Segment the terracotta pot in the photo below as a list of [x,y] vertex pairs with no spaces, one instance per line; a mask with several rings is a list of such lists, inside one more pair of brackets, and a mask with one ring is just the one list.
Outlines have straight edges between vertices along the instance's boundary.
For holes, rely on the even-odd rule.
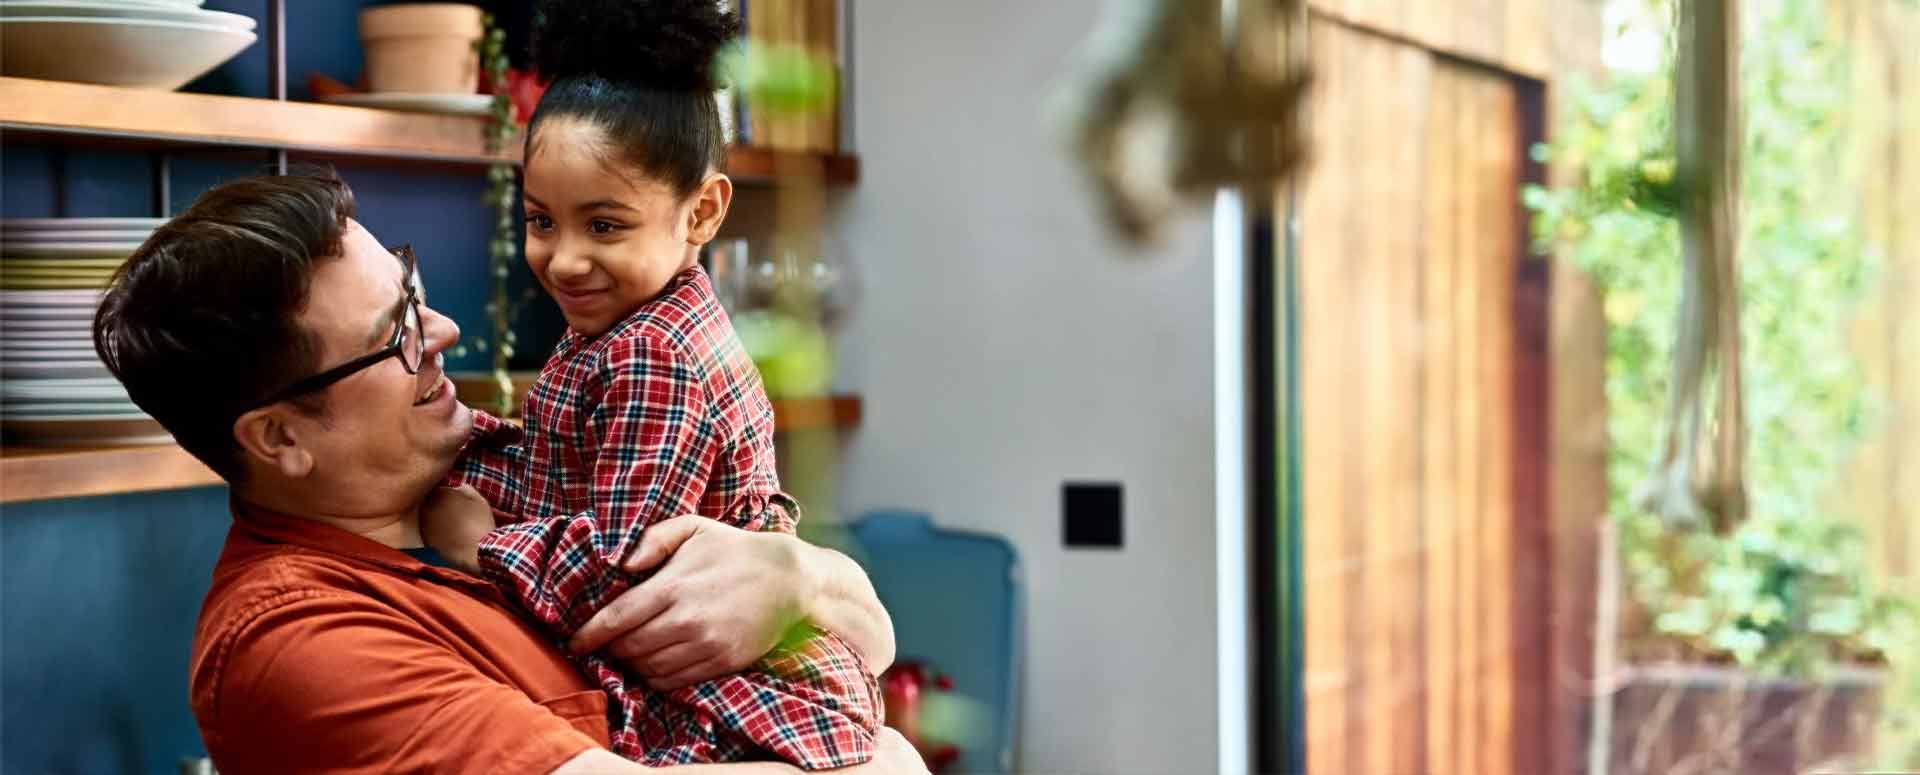
[[1782,773],[1844,770],[1870,751],[1886,673],[1876,670],[1843,668],[1819,680],[1770,678],[1733,668],[1696,665],[1630,666],[1614,677],[1611,726],[1608,743],[1608,772],[1634,775],[1679,772]]
[[476,45],[483,33],[482,10],[476,6],[454,3],[423,3],[379,6],[363,10],[360,15],[361,37],[365,51],[367,80],[372,91],[441,94],[474,94],[479,78],[479,57]]

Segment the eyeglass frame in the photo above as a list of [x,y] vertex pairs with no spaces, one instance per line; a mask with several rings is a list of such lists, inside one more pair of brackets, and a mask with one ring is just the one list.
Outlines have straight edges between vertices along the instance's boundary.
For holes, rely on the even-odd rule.
[[[417,373],[425,358],[424,316],[421,312],[417,286],[414,280],[417,267],[417,257],[409,243],[389,249],[402,263],[406,286],[405,296],[397,303],[393,317],[394,333],[385,346],[378,350],[308,377],[299,379],[252,405],[249,411],[322,390],[390,358],[397,358],[410,376]],[[415,363],[409,364],[404,354],[409,309],[417,323]]]

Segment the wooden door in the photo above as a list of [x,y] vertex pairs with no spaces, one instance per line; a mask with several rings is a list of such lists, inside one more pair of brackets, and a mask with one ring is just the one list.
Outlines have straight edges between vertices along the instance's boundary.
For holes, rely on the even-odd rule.
[[1527,254],[1519,187],[1535,171],[1525,152],[1538,130],[1538,83],[1341,22],[1316,17],[1309,35],[1317,85],[1313,100],[1314,161],[1298,198],[1302,393],[1304,680],[1309,772],[1489,775],[1541,772],[1546,768],[1545,658],[1547,555],[1532,539],[1546,528],[1545,340],[1544,271]]

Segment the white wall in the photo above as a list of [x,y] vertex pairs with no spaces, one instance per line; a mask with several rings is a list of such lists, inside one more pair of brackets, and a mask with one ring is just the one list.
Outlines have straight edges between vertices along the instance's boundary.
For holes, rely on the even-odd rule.
[[[865,296],[841,340],[841,382],[866,396],[866,420],[849,445],[840,497],[843,514],[890,506],[925,508],[942,524],[1003,534],[1016,544],[1028,572],[1028,638],[1020,769],[1033,772],[1205,772],[1217,767],[1211,243],[1207,215],[1197,212],[1159,249],[1140,255],[1111,240],[1040,110],[1071,51],[1094,25],[1100,0],[869,0],[854,11],[854,129],[864,177],[832,210],[840,243],[856,254]],[[1119,553],[1062,549],[1058,494],[1062,479],[1116,479],[1126,483],[1125,549]]]

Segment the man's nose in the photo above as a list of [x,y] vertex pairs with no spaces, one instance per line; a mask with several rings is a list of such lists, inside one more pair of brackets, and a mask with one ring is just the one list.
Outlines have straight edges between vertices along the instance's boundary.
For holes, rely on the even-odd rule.
[[456,322],[429,307],[422,305],[421,310],[421,322],[427,353],[437,354],[456,345],[460,338],[460,329]]

